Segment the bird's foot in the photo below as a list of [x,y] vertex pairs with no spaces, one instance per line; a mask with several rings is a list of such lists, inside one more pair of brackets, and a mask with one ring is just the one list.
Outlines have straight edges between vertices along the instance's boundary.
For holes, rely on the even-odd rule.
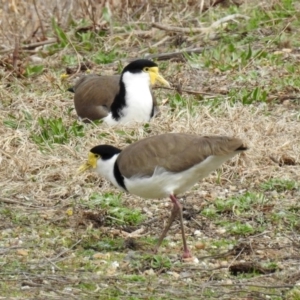
[[193,258],[192,254],[191,253],[187,248],[186,251],[185,249],[182,255],[183,260],[184,259]]

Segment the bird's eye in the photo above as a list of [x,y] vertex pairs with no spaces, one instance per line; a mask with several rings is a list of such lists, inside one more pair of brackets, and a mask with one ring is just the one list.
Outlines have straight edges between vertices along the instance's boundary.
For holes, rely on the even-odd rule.
[[148,72],[150,70],[148,69],[150,68],[146,67],[145,66],[144,71]]
[[95,154],[95,158],[99,158],[99,154]]

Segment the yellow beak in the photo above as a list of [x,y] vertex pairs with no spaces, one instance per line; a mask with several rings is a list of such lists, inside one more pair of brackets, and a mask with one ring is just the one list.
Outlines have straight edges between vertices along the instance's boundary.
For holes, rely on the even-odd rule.
[[87,170],[92,168],[96,168],[97,164],[97,158],[95,154],[90,152],[88,155],[88,160],[78,168],[78,172],[81,173]]
[[164,79],[162,75],[160,74],[159,73],[158,67],[150,67],[148,71],[150,75],[150,76],[151,85],[154,85],[156,81],[157,81],[166,86],[170,87],[170,85],[168,81]]

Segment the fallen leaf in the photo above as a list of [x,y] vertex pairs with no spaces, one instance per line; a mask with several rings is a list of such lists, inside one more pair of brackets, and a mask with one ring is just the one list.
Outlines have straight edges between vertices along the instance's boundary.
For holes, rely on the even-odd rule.
[[99,253],[95,253],[93,256],[94,259],[110,259],[110,253],[105,253],[97,252]]
[[28,251],[23,249],[19,249],[16,251],[18,255],[24,256],[28,256]]

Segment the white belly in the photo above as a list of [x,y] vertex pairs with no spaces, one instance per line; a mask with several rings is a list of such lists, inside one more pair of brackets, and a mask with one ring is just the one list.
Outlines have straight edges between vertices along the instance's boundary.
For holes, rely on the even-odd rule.
[[202,162],[187,170],[177,173],[171,173],[162,168],[157,167],[154,173],[151,177],[140,177],[136,176],[124,179],[125,185],[129,193],[137,195],[144,198],[161,198],[169,196],[171,194],[178,195],[188,190],[200,180],[219,167],[225,161],[233,157],[237,153],[232,153],[231,155],[225,156],[210,156]]

